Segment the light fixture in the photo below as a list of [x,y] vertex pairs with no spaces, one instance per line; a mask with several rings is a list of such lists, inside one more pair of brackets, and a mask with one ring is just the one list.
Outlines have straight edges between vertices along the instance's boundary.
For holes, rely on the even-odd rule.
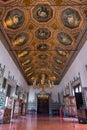
[[44,92],[44,88],[50,88],[54,86],[54,82],[48,79],[47,81],[45,74],[42,74],[41,77],[41,79],[39,83],[37,80],[34,80],[33,84],[33,88],[42,88],[42,92]]

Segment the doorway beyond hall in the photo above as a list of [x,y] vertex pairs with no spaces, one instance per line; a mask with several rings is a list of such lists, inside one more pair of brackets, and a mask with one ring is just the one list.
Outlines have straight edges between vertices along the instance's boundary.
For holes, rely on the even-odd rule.
[[40,115],[49,115],[49,96],[47,95],[43,95],[45,96],[39,95],[41,96],[37,96],[37,114]]

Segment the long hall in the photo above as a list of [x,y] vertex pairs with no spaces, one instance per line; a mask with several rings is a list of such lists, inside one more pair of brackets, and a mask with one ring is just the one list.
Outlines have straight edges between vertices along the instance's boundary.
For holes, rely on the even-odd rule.
[[69,130],[87,130],[87,0],[0,0],[0,130]]

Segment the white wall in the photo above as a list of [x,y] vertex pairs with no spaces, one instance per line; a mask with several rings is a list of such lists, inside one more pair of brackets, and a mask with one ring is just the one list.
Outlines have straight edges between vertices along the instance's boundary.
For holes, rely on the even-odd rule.
[[4,77],[8,78],[8,72],[10,71],[12,76],[14,76],[14,79],[17,80],[17,84],[20,86],[25,87],[26,90],[28,87],[28,86],[21,73],[18,69],[14,62],[10,56],[8,52],[10,50],[7,51],[1,41],[0,42],[0,63],[3,67],[5,65],[6,66],[5,70]]

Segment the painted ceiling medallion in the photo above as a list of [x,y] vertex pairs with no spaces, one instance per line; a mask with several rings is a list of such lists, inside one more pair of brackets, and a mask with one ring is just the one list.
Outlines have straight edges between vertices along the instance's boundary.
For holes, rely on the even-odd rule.
[[72,41],[71,37],[66,33],[62,32],[58,34],[58,38],[59,42],[63,44],[64,45],[71,45]]
[[47,55],[46,54],[43,54],[39,55],[39,58],[42,59],[46,59],[47,57]]
[[42,39],[40,40],[45,40],[49,38],[51,34],[51,32],[46,28],[39,28],[36,32],[35,34],[37,38]]
[[52,71],[52,74],[56,76],[58,76],[58,72],[54,71]]
[[35,73],[33,72],[29,72],[31,73],[27,74],[27,77],[29,77]]
[[67,52],[65,51],[60,51],[62,50],[58,51],[58,53],[62,56],[66,56],[67,54]]
[[39,44],[37,47],[37,49],[41,51],[45,51],[48,50],[49,46],[48,48],[48,45],[43,43],[44,44]]
[[55,49],[58,54],[62,56],[66,56],[67,55],[67,51],[63,50],[60,48],[56,47]]
[[18,54],[18,58],[22,58],[29,54],[29,50],[31,49],[28,48],[26,48]]
[[63,24],[67,27],[71,28],[72,29],[78,27],[79,27],[80,21],[81,23],[81,18],[78,12],[75,10],[69,8],[65,10],[62,12],[62,18]]
[[21,10],[17,9],[15,9],[13,10],[8,12],[6,17],[5,20],[5,24],[8,28],[12,29],[16,29],[22,26],[24,22],[25,18],[24,19],[24,14]]
[[55,69],[59,71],[60,69],[61,71],[61,68],[55,65],[53,65],[53,69]]
[[60,64],[64,63],[56,57],[54,57],[54,61],[55,59],[56,63]]
[[31,66],[27,68],[26,67],[25,72],[31,71],[30,70],[34,67]]
[[13,45],[16,46],[20,46],[25,44],[28,40],[29,39],[27,34],[26,33],[22,33],[18,35],[17,35],[14,40]]
[[58,64],[62,64],[64,62],[60,61],[62,60],[56,59],[56,61]]
[[53,11],[49,5],[45,4],[40,4],[36,6],[33,11],[33,17],[39,22],[47,22],[51,19],[53,15]]
[[23,63],[22,61],[22,66],[29,65],[27,64],[31,63],[31,59],[29,59],[25,60]]

